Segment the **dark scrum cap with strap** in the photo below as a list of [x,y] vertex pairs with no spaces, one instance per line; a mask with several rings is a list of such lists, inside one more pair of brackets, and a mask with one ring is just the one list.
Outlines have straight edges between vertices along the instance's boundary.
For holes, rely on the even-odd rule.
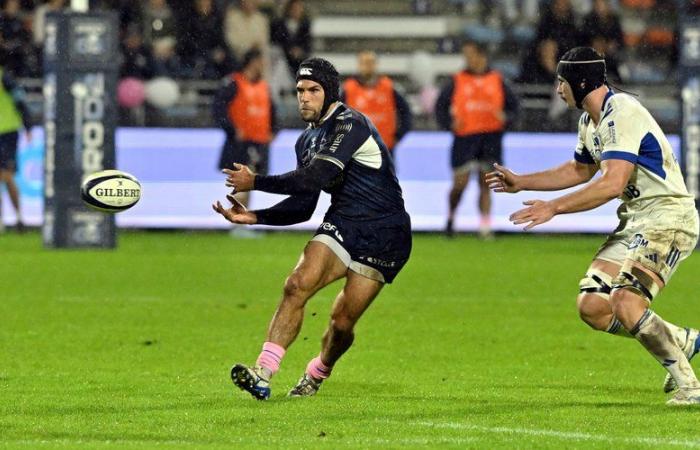
[[583,108],[582,103],[586,96],[591,92],[601,86],[607,84],[606,71],[606,65],[604,57],[591,47],[575,47],[564,54],[558,64],[557,69],[557,75],[565,80],[571,86],[576,104],[579,109]]
[[322,58],[309,58],[302,62],[297,70],[296,77],[297,82],[304,79],[310,80],[319,83],[322,87],[324,91],[324,103],[321,112],[321,117],[325,116],[329,106],[333,103],[339,100],[339,74],[333,64]]

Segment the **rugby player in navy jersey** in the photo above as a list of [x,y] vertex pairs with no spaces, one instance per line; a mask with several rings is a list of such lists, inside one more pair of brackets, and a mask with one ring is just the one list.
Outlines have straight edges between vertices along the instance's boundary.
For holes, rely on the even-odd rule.
[[246,224],[287,225],[306,221],[313,215],[321,190],[331,194],[331,205],[313,238],[308,242],[298,263],[285,283],[282,298],[270,324],[262,350],[254,366],[236,364],[231,371],[232,381],[260,401],[270,397],[270,379],[278,370],[287,348],[294,342],[301,328],[306,303],[317,291],[336,280],[345,278],[345,284],[333,303],[328,329],[323,336],[320,354],[309,361],[304,374],[288,395],[298,397],[314,395],[340,358],[353,344],[355,324],[386,283],[390,284],[409,258],[412,243],[410,222],[390,155],[373,124],[363,115],[339,102],[339,74],[331,63],[321,58],[310,58],[301,64],[296,75],[299,113],[308,126],[296,142],[297,169],[286,174],[265,176],[253,173],[247,166],[235,164],[233,169],[225,169],[227,187],[233,187],[233,193],[254,190],[290,196],[267,210],[248,211],[230,195],[226,196],[233,205],[226,210],[218,201],[213,209],[232,223]]

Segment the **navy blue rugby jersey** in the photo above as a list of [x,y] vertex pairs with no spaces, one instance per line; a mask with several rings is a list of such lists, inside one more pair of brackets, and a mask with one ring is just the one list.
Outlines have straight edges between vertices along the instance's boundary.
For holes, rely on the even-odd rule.
[[352,220],[373,220],[391,216],[405,211],[401,188],[397,179],[392,159],[375,126],[364,115],[342,103],[338,103],[333,110],[328,113],[319,125],[310,124],[297,141],[295,147],[298,167],[307,167],[315,157],[330,162],[342,169],[342,173],[325,191],[331,195],[331,205],[328,212]]

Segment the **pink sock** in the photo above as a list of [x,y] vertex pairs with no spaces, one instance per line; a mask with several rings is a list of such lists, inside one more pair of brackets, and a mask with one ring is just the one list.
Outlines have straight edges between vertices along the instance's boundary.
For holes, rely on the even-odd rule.
[[283,347],[271,342],[265,342],[263,345],[263,349],[256,362],[257,365],[269,370],[274,375],[279,369],[281,361],[286,351]]
[[490,216],[482,215],[480,219],[480,227],[483,228],[490,228],[491,224],[491,218]]
[[322,380],[328,378],[331,374],[332,368],[325,365],[321,360],[320,355],[315,358],[311,360],[307,366],[306,371],[307,374],[316,379],[320,379]]

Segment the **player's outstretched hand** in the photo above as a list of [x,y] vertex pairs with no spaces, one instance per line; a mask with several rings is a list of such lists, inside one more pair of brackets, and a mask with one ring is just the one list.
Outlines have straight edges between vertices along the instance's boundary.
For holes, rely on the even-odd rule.
[[238,201],[232,194],[228,194],[227,197],[232,206],[228,209],[224,208],[219,201],[211,205],[213,206],[214,211],[220,214],[230,222],[237,224],[253,224],[257,223],[257,218],[255,214],[247,210],[245,206]]
[[517,193],[522,189],[518,185],[518,175],[509,169],[496,163],[493,166],[495,170],[488,172],[485,176],[485,181],[489,188],[495,192],[500,192]]
[[234,192],[245,192],[253,190],[255,175],[249,167],[238,163],[233,164],[234,169],[223,169],[222,172],[227,175],[226,182],[226,186],[234,189]]
[[509,218],[512,223],[516,225],[527,223],[523,230],[529,230],[534,227],[550,220],[556,213],[553,205],[549,202],[538,200],[529,200],[522,203],[529,207],[527,207],[513,213]]

